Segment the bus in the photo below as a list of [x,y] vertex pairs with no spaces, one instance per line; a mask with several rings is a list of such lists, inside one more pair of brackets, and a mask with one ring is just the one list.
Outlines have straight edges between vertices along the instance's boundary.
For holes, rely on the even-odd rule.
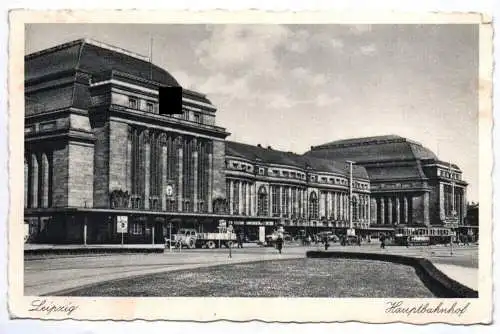
[[440,227],[397,227],[395,230],[395,236],[394,240],[397,245],[425,245],[444,244],[449,243],[453,235],[452,230],[448,228]]

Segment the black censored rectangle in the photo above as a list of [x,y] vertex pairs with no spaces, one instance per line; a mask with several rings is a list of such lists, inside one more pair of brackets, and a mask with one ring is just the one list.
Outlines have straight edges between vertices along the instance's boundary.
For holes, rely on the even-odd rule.
[[169,115],[176,114],[183,114],[182,107],[182,87],[178,86],[166,87],[168,86],[159,86],[159,114],[165,114]]

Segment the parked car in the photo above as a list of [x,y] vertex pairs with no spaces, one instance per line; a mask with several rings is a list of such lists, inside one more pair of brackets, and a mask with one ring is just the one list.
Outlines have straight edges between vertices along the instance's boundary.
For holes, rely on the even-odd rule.
[[332,232],[330,231],[326,231],[324,232],[319,232],[317,235],[319,241],[321,242],[324,240],[325,236],[327,237],[329,242],[333,242],[334,243],[339,241],[339,237]]

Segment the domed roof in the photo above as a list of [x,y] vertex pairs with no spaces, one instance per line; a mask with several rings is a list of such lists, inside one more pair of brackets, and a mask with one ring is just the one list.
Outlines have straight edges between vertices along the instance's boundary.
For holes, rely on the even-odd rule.
[[180,86],[176,79],[167,71],[151,63],[148,58],[132,52],[102,43],[86,39],[80,39],[27,55],[25,57],[25,80],[28,81],[64,71],[76,70],[77,69],[88,73],[94,75],[112,70],[127,73],[140,78],[158,83],[162,85],[173,86]]
[[[308,157],[288,152],[277,150],[230,141],[226,141],[226,155],[231,156],[238,157],[253,161],[258,159],[264,163],[277,164],[298,168],[304,170],[310,168],[317,172],[335,173],[348,176],[349,170],[348,164],[344,161],[317,158],[315,157]],[[368,175],[364,167],[360,166],[353,166],[353,176],[355,177],[368,179]]]
[[305,156],[309,156],[339,160],[353,160],[359,163],[364,163],[382,161],[417,160],[438,160],[437,156],[430,150],[419,143],[397,135],[356,138],[349,139],[330,142],[322,145],[311,147],[311,150],[305,153]]

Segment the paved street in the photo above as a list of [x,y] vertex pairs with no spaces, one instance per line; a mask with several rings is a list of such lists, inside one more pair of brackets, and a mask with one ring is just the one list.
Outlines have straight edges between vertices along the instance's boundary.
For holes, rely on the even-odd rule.
[[[285,247],[283,254],[279,255],[275,249],[259,247],[246,247],[242,249],[232,249],[232,258],[229,258],[229,249],[203,250],[187,250],[167,252],[163,254],[130,254],[71,256],[51,256],[29,257],[25,258],[25,295],[43,295],[109,280],[182,269],[189,269],[224,264],[239,263],[264,260],[300,258],[304,257],[307,250],[322,249],[318,246],[306,247]],[[334,245],[329,250],[337,250],[371,252],[381,252],[423,257],[427,257],[440,269],[453,278],[477,290],[477,247],[455,248],[451,257],[449,247],[435,247],[431,248],[417,247],[389,247],[382,251],[377,245],[351,246],[338,246]]]

